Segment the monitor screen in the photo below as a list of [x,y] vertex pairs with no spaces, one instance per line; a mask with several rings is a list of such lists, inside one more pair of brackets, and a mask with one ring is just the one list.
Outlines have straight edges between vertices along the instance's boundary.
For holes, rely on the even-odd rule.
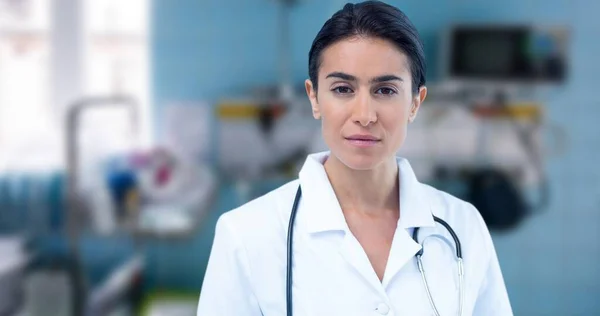
[[561,81],[565,75],[564,58],[553,39],[524,26],[482,27],[471,26],[455,27],[450,36],[449,76],[470,79],[477,79],[507,81]]

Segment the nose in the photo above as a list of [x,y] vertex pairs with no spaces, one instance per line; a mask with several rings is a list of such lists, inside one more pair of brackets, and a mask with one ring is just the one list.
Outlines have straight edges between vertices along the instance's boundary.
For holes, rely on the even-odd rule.
[[373,123],[377,122],[377,114],[370,98],[369,95],[366,94],[361,96],[357,96],[353,105],[352,112],[352,121],[364,127],[366,127]]

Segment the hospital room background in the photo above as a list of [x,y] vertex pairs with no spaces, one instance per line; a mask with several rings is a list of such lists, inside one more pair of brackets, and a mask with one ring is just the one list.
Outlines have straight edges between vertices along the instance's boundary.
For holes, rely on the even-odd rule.
[[[345,2],[333,0],[0,0],[0,315],[194,315],[218,216],[294,178],[307,153],[324,150],[319,123],[313,119],[303,88],[310,44],[324,21]],[[393,0],[417,26],[425,45],[429,94],[399,154],[409,158],[420,180],[474,203],[490,228],[515,315],[600,315],[600,108],[598,90],[600,67],[600,2],[591,0]]]

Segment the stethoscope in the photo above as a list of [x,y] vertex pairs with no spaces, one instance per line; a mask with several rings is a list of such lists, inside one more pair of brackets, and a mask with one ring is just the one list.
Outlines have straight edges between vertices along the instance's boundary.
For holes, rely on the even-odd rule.
[[[289,222],[287,240],[286,297],[287,316],[292,316],[292,281],[293,237],[293,232],[294,224],[299,202],[302,194],[300,185],[297,190],[292,208]],[[456,234],[449,224],[440,218],[433,216],[434,220],[446,228],[454,240],[457,260],[459,281],[459,307],[458,316],[462,315],[464,297],[463,280],[464,274],[462,254],[460,241]],[[424,247],[424,240],[421,248],[415,255],[423,283],[431,306],[436,316],[440,316],[431,294],[430,289],[425,274],[425,270],[422,262],[422,258]],[[418,237],[419,227],[416,227],[412,234],[413,240],[418,243]]]

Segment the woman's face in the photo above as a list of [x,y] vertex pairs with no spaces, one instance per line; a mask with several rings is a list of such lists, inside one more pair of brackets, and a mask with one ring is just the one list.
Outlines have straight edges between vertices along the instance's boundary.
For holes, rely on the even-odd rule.
[[426,88],[422,86],[416,94],[412,94],[410,64],[406,55],[389,42],[381,39],[357,36],[340,41],[324,49],[321,55],[321,63],[318,74],[318,88],[316,92],[310,79],[306,81],[306,88],[312,107],[314,118],[322,120],[322,129],[324,140],[335,157],[352,169],[361,170],[371,169],[393,157],[402,145],[405,139],[408,123],[414,119],[418,109],[426,94]]

